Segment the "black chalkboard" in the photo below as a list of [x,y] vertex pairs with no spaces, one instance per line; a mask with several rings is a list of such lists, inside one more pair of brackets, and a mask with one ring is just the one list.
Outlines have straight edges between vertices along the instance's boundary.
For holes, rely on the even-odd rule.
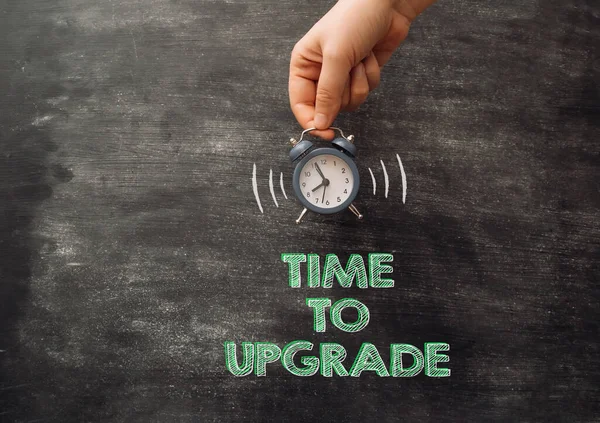
[[[288,140],[301,132],[289,109],[287,93],[288,62],[293,45],[334,2],[182,0],[153,1],[6,0],[0,8],[0,421],[232,422],[237,421],[443,421],[598,422],[600,330],[599,245],[600,172],[599,137],[600,8],[594,0],[498,1],[439,1],[413,24],[409,37],[384,69],[381,85],[358,112],[340,115],[335,124],[354,136],[362,185],[355,204],[365,216],[362,222],[349,212],[324,217],[309,212],[298,226],[295,222],[302,208],[292,192]],[[392,344],[409,344],[424,352],[427,342],[448,344],[447,376],[386,377],[367,370],[358,377],[295,376],[277,362],[266,365],[266,376],[234,376],[226,367],[225,344],[270,343],[282,348],[296,339],[314,343],[317,357],[320,344],[340,344],[347,352],[348,370],[363,344],[372,343],[388,366]],[[353,255],[392,254],[393,288],[350,287],[308,288],[306,267],[302,267],[303,286],[290,288],[285,253],[336,257],[343,266]],[[358,332],[346,332],[328,324],[326,332],[315,332],[307,298],[354,299],[368,307],[371,320]],[[252,185],[254,167],[262,211],[258,208]],[[349,323],[358,317],[350,308],[340,314]],[[407,178],[404,195],[399,158]]]

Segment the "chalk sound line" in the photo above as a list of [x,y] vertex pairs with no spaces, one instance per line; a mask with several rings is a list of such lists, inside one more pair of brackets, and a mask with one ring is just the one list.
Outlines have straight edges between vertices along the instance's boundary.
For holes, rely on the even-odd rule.
[[261,213],[264,213],[258,192],[257,183],[256,172],[257,170],[255,162],[253,166],[252,184],[253,190],[257,204],[259,208]]
[[407,183],[405,171],[401,160],[399,155],[397,153],[396,155],[401,172],[402,180],[402,186],[403,192],[402,199],[404,205],[406,202]]
[[373,194],[375,197],[376,193],[376,180],[372,171],[371,168],[368,168],[369,171],[371,176],[373,188]]
[[385,196],[385,198],[388,198],[389,186],[389,177],[384,163],[383,160],[380,160],[380,161],[384,175]]
[[273,173],[272,169],[270,169],[269,178],[269,188],[274,202],[277,208],[279,207],[274,191],[273,177]]
[[288,198],[285,191],[283,178],[283,174],[284,173],[280,172],[280,187],[283,194],[286,200],[288,199]]

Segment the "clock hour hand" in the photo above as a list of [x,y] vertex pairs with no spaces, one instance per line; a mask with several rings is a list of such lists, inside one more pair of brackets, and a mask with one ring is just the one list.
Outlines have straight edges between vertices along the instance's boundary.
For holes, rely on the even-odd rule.
[[327,187],[330,183],[331,182],[327,179],[324,179],[323,182],[314,188],[313,187],[312,192],[316,191],[318,189],[324,186]]
[[325,183],[325,179],[323,182],[314,188],[313,187],[312,192],[316,191],[317,189],[321,188],[321,187],[326,185]]

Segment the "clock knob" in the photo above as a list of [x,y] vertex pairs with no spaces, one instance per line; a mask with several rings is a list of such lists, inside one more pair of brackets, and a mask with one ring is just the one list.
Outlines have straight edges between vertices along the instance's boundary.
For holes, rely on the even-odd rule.
[[309,141],[305,140],[301,140],[301,141],[292,143],[294,145],[290,151],[289,156],[291,161],[294,162],[302,157],[313,147],[313,143]]
[[355,157],[357,149],[355,145],[346,139],[341,137],[337,138],[335,138],[332,142],[333,145],[339,150],[353,158]]

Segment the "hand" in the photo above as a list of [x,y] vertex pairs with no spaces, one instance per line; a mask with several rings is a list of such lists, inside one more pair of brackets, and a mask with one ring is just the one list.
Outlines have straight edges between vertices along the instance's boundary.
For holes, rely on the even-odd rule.
[[380,79],[380,69],[389,59],[394,51],[406,37],[412,20],[424,9],[436,0],[340,0],[296,45],[292,53],[290,65],[289,88],[290,104],[295,117],[303,128],[315,127],[320,130],[312,134],[327,139],[332,139],[334,135],[333,130],[325,130],[332,124],[340,110],[355,110],[365,101],[369,93],[378,86]]

